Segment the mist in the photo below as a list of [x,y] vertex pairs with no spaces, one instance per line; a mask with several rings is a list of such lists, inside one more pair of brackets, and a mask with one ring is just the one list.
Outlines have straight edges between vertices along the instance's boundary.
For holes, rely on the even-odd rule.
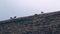
[[36,14],[41,14],[41,10],[42,11],[45,13],[51,12],[58,11],[60,10],[60,0],[0,0],[0,20],[5,20],[10,18],[11,17],[18,16],[16,17],[21,17],[28,16]]

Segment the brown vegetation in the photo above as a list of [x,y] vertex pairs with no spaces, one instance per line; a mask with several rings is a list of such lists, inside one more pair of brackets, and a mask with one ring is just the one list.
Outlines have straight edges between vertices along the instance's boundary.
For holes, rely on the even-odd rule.
[[19,18],[9,20],[1,21],[0,22],[0,34],[60,34],[60,11],[56,11],[58,12],[46,13],[37,15],[36,13],[34,16],[31,16]]

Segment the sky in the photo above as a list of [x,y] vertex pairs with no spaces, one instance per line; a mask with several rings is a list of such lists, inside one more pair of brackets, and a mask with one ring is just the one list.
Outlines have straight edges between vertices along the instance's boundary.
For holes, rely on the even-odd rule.
[[16,17],[21,17],[28,16],[36,14],[41,14],[41,10],[42,11],[45,13],[51,12],[58,11],[60,10],[60,0],[0,0],[0,20],[5,20],[10,18],[11,17],[18,16]]

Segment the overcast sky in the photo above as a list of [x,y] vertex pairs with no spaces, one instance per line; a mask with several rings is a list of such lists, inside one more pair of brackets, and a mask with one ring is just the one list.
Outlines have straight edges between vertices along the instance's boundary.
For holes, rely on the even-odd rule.
[[60,9],[60,0],[0,0],[0,20],[1,20],[9,19],[9,17],[13,16],[11,17],[15,16],[19,17],[31,15],[36,14],[40,14],[41,11],[45,12],[46,14],[46,12],[59,11]]

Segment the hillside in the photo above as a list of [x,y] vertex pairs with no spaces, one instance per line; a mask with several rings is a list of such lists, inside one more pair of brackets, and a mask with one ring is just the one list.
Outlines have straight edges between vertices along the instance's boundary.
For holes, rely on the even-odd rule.
[[0,34],[60,34],[60,11],[55,11],[57,12],[45,13],[41,14],[37,14],[30,16],[17,18],[16,19],[12,19],[1,21],[0,22]]

